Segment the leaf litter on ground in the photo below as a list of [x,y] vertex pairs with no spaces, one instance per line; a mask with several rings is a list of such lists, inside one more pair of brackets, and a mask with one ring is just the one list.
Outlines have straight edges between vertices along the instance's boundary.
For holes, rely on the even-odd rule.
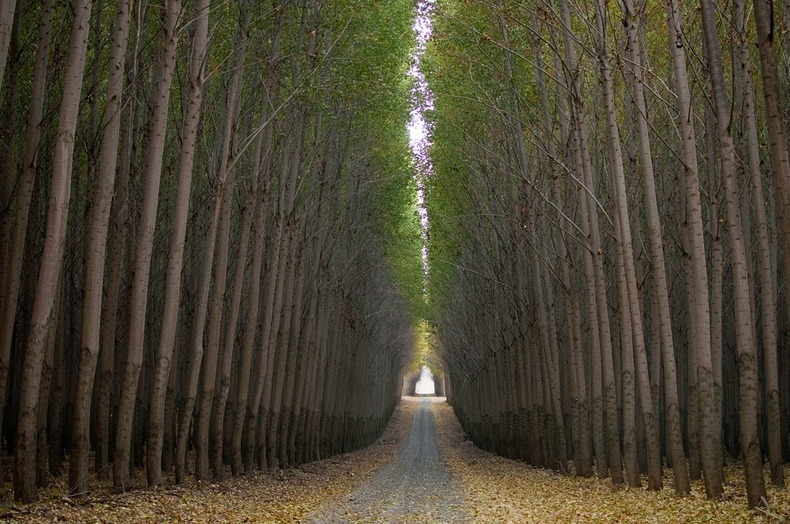
[[[438,438],[447,464],[466,492],[465,505],[474,522],[553,523],[749,523],[790,523],[790,492],[768,485],[769,508],[755,511],[748,510],[741,464],[729,464],[725,472],[725,494],[719,501],[706,499],[703,481],[695,481],[690,496],[675,495],[670,469],[664,471],[664,488],[658,491],[649,491],[643,488],[614,488],[609,480],[572,476],[529,466],[523,462],[498,456],[475,447],[465,435],[449,405],[436,405]],[[648,485],[644,477],[641,484]]]
[[[92,492],[84,497],[70,497],[65,474],[40,492],[41,501],[28,505],[15,505],[9,476],[0,492],[0,519],[12,522],[52,523],[56,522],[103,523],[149,522],[178,523],[240,523],[303,523],[320,508],[338,504],[392,460],[406,439],[417,404],[413,399],[403,399],[383,435],[368,448],[277,472],[257,472],[248,476],[230,477],[220,482],[197,482],[190,478],[182,485],[174,485],[171,476],[159,489],[147,490],[143,471],[137,471],[132,491],[117,495],[108,481],[92,478]],[[751,510],[747,508],[741,465],[736,463],[727,465],[724,497],[719,500],[707,500],[701,481],[695,482],[690,496],[675,495],[670,469],[665,472],[664,488],[659,491],[613,487],[608,480],[575,477],[529,466],[522,462],[501,457],[478,449],[468,440],[448,403],[432,403],[441,455],[465,494],[461,504],[472,522],[559,523],[790,523],[790,490],[768,486],[769,509]],[[425,508],[424,516],[430,520],[431,508]],[[347,522],[357,521],[350,514]],[[786,468],[786,477],[790,478],[790,468]]]
[[232,478],[227,471],[225,480],[218,482],[197,482],[191,477],[181,485],[174,485],[171,474],[162,487],[150,490],[145,487],[145,473],[137,470],[131,492],[115,494],[110,482],[91,478],[92,492],[84,497],[69,497],[66,474],[56,479],[50,487],[40,492],[40,501],[29,505],[15,505],[9,478],[0,494],[0,519],[13,522],[49,523],[54,522],[99,523],[244,523],[289,523],[306,522],[309,515],[318,508],[347,496],[393,459],[408,433],[412,414],[416,404],[401,401],[382,436],[373,445],[361,450],[275,472],[260,472]]

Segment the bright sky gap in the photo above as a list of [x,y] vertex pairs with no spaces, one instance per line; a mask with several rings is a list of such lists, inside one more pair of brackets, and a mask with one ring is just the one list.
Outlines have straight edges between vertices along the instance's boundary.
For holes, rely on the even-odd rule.
[[[416,15],[413,27],[417,44],[413,55],[408,73],[412,80],[410,121],[408,122],[409,142],[414,161],[417,190],[416,198],[421,227],[422,245],[422,264],[424,277],[427,281],[429,269],[427,245],[427,239],[429,221],[425,204],[425,186],[426,178],[430,176],[433,168],[428,152],[430,144],[430,128],[424,117],[424,112],[433,109],[433,98],[424,75],[420,67],[421,58],[425,51],[426,45],[432,30],[431,16],[434,8],[434,0],[420,0],[417,4],[415,9]],[[427,285],[424,284],[424,292],[427,293]]]

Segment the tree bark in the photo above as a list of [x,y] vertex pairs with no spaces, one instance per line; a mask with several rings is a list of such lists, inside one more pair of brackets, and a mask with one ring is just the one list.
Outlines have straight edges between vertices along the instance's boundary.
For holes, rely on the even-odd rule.
[[47,212],[46,234],[41,265],[37,282],[29,335],[24,358],[24,368],[21,383],[15,454],[14,459],[14,495],[16,500],[27,504],[38,499],[36,484],[36,434],[38,401],[47,334],[51,326],[54,301],[62,268],[71,184],[71,175],[77,119],[86,55],[89,24],[92,2],[88,0],[78,0],[73,7],[75,15],[71,31],[68,60],[60,108],[58,131],[54,150],[50,197]]
[[154,371],[148,427],[147,462],[146,468],[149,487],[155,487],[162,483],[162,457],[164,441],[165,407],[177,328],[186,232],[189,210],[189,201],[193,176],[195,151],[203,97],[203,89],[208,38],[209,0],[199,0],[195,5],[194,33],[189,64],[189,88],[184,119],[182,125],[182,139],[178,165],[178,182],[174,207],[173,228],[168,255],[163,316],[162,324]]
[[697,334],[695,348],[696,361],[695,365],[699,394],[699,418],[700,454],[707,495],[712,499],[722,494],[722,473],[718,458],[721,454],[721,434],[711,415],[715,409],[711,348],[710,313],[707,270],[702,222],[702,213],[694,125],[694,115],[692,111],[684,47],[685,43],[678,0],[667,0],[667,15],[674,80],[678,106],[682,153],[681,160],[683,164],[686,207],[686,222],[689,229],[689,249],[694,303],[690,305],[690,319]]
[[130,314],[125,369],[118,411],[113,468],[113,481],[115,488],[124,491],[129,487],[129,463],[135,403],[140,373],[142,367],[149,280],[163,159],[171,83],[175,68],[179,21],[181,17],[181,0],[165,0],[162,26],[163,47],[161,59],[155,74],[154,99],[148,130],[147,155],[143,172],[143,195],[139,228],[136,240],[133,275],[129,308]]
[[[777,204],[781,227],[782,255],[782,267],[785,280],[790,279],[790,159],[787,148],[786,123],[782,118],[781,83],[778,73],[773,2],[769,0],[753,0],[754,10],[760,56],[762,87],[765,105],[765,115],[768,131],[770,155],[774,179],[775,190],[778,195]],[[775,344],[764,334],[765,399],[767,411],[767,431],[768,449],[772,483],[777,486],[784,486],[784,475],[781,463],[780,413],[781,413],[778,372],[778,358]],[[790,17],[787,2],[785,2],[785,17]],[[768,300],[763,289],[762,300]],[[753,172],[752,177],[759,177],[759,172]],[[761,198],[755,193],[755,200]]]
[[751,286],[749,280],[746,254],[741,223],[735,167],[735,152],[730,128],[731,120],[727,91],[722,66],[721,52],[713,7],[711,0],[700,0],[703,20],[703,29],[716,113],[721,165],[727,213],[726,226],[730,243],[735,307],[736,337],[738,350],[739,390],[739,418],[741,443],[743,455],[748,503],[753,508],[762,504],[766,494],[762,469],[762,458],[758,427],[758,398],[759,386],[757,370],[757,356],[752,319],[750,295]]
[[83,315],[82,338],[77,383],[72,418],[71,452],[69,466],[69,483],[74,493],[83,494],[89,492],[88,473],[90,446],[90,426],[91,408],[94,380],[99,351],[104,273],[107,237],[118,155],[119,134],[121,123],[121,108],[126,52],[131,16],[131,0],[123,0],[118,5],[108,70],[107,102],[104,112],[103,132],[99,164],[98,180],[94,190],[88,223],[89,231],[86,243]]
[[742,82],[744,90],[743,113],[748,152],[748,167],[753,186],[754,208],[757,232],[757,254],[760,289],[759,299],[762,330],[764,377],[764,387],[767,425],[765,431],[772,482],[778,486],[783,486],[784,482],[781,437],[781,411],[779,395],[778,362],[777,307],[774,291],[776,287],[776,274],[770,251],[768,219],[765,204],[766,200],[762,183],[762,174],[754,91],[745,24],[745,8],[743,0],[739,0],[733,3],[735,29],[738,37],[734,40],[739,62],[736,71]]
[[[676,492],[680,494],[688,493],[690,489],[687,465],[683,450],[682,433],[677,387],[677,375],[664,251],[663,247],[662,228],[658,207],[644,88],[644,75],[638,39],[638,25],[643,18],[642,13],[637,12],[633,0],[626,0],[622,5],[628,40],[629,61],[627,61],[628,72],[633,76],[633,100],[636,106],[645,201],[652,274],[657,309],[656,313],[659,326],[660,345],[663,364],[663,377],[666,403],[665,412],[667,419],[667,451],[673,468]],[[658,432],[657,417],[653,414],[654,423]],[[639,11],[644,9],[645,3],[639,2]],[[660,463],[651,465],[660,469]],[[661,484],[659,479],[658,487],[650,485],[657,490]]]
[[15,18],[16,0],[0,0],[0,91],[2,91],[4,76],[5,78],[5,71],[12,33],[12,25]]
[[[22,170],[17,181],[17,193],[14,217],[3,276],[3,292],[0,298],[0,400],[0,428],[4,419],[9,378],[10,362],[15,320],[17,315],[22,272],[30,213],[38,165],[38,156],[46,95],[47,64],[50,46],[53,10],[51,0],[42,2],[31,90],[26,132]],[[11,173],[6,173],[4,177],[11,178]]]

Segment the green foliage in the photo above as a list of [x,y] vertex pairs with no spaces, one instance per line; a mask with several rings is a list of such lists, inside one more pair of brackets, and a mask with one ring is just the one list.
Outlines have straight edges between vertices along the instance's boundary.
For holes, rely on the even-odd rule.
[[422,316],[424,308],[420,226],[416,202],[416,183],[413,177],[414,168],[409,150],[406,126],[409,116],[409,100],[410,82],[406,80],[410,53],[413,46],[412,19],[412,2],[408,0],[381,2],[373,0],[354,0],[326,5],[322,10],[320,33],[324,43],[319,60],[321,71],[310,83],[311,99],[319,105],[336,112],[342,121],[344,115],[353,115],[348,141],[352,163],[364,165],[363,182],[370,197],[370,223],[380,238],[394,283],[399,292],[409,303],[414,317]]

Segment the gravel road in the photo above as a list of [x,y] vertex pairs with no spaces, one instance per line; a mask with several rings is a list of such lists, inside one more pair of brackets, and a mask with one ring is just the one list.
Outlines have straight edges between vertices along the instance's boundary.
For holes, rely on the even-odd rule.
[[461,490],[445,464],[438,450],[433,408],[436,404],[436,400],[427,398],[421,400],[415,412],[407,441],[394,460],[339,504],[316,515],[310,522],[318,523],[365,522],[407,523],[420,522],[468,522],[462,507],[463,499]]

